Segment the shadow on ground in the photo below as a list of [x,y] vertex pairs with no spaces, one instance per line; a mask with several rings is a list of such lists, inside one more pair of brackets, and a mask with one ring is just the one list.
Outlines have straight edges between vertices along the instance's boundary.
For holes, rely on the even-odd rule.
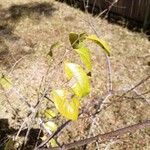
[[[10,127],[8,121],[8,119],[0,119],[0,149],[4,149],[6,147],[9,149],[15,149],[14,146],[14,144],[12,140],[11,142],[11,137],[17,133],[19,129],[15,129]],[[21,149],[25,150],[29,150],[33,149],[33,145],[34,147],[35,145],[38,141],[38,144],[42,142],[36,138],[39,136],[40,129],[33,129],[33,127],[30,131],[26,145],[21,145],[22,147]],[[25,137],[27,132],[27,129],[23,130],[22,130],[20,134],[20,137]],[[17,141],[17,142],[21,143],[18,141]],[[42,132],[41,135],[42,137]]]
[[10,7],[6,9],[2,9],[0,6],[0,37],[10,38],[10,37],[14,36],[13,31],[16,25],[20,20],[21,19],[27,17],[32,18],[34,20],[40,20],[42,16],[49,17],[51,17],[53,13],[56,9],[52,3],[48,3],[44,2],[42,3],[31,3],[20,5],[13,5]]
[[[8,8],[2,8],[1,4],[0,7],[0,63],[2,64],[6,64],[6,66],[10,66],[10,64],[13,64],[10,57],[12,57],[10,53],[9,54],[11,48],[9,48],[8,43],[9,42],[15,43],[15,42],[20,40],[20,37],[14,33],[14,31],[20,20],[24,19],[25,18],[30,18],[34,21],[37,22],[41,21],[42,17],[50,17],[52,16],[54,11],[56,11],[56,9],[52,3],[42,2],[44,3],[37,3],[33,2],[35,3],[31,3],[19,5],[13,5]],[[8,60],[9,58],[9,62],[8,64]],[[24,46],[19,46],[22,47]],[[33,48],[32,45],[31,47]]]

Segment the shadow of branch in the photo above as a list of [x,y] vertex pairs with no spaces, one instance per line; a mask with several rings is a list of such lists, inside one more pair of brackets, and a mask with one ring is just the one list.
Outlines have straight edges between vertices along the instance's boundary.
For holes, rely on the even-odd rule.
[[[18,132],[19,129],[15,129],[11,127],[10,126],[8,122],[8,119],[0,119],[0,149],[3,149],[8,141],[9,141],[10,137],[14,135]],[[28,137],[28,141],[27,141],[26,145],[23,146],[27,149],[25,150],[30,149],[32,149],[37,142],[38,142],[38,144],[42,142],[38,139],[37,138],[39,134],[40,130],[41,129],[33,129],[33,127],[30,131],[30,133]],[[20,135],[21,137],[25,137],[27,132],[27,129],[25,129],[21,131]],[[41,132],[40,136],[41,136],[44,134]]]

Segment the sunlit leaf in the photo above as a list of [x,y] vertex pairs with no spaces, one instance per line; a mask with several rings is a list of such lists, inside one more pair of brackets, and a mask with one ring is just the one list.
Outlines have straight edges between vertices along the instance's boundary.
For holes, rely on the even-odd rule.
[[90,35],[86,37],[88,39],[94,42],[105,50],[105,51],[110,57],[110,48],[107,42],[101,39],[100,39],[95,35]]
[[[53,138],[49,141],[50,142],[46,144],[49,144],[46,146],[51,147],[49,146],[53,147],[57,147],[58,145],[55,139]],[[45,135],[42,137],[40,137],[42,141],[48,140],[46,139],[49,138]]]
[[0,79],[0,86],[5,90],[10,90],[12,88],[12,84],[10,80],[3,75]]
[[57,116],[57,113],[50,109],[46,109],[44,112],[44,114],[47,119],[51,119]]
[[76,98],[75,97],[69,100],[67,98],[68,92],[64,90],[53,90],[51,94],[52,94],[52,100],[53,100],[56,107],[61,114],[65,117],[72,120],[76,120],[78,116],[79,110],[79,100]]
[[58,145],[55,139],[52,138],[50,141],[51,148],[52,147],[57,147]]
[[79,34],[72,32],[69,34],[69,39],[72,47],[75,49],[77,49],[84,46],[83,41],[85,39],[86,35],[86,33]]
[[45,127],[46,129],[51,131],[54,132],[56,131],[58,127],[54,122],[50,121],[49,121],[45,123]]
[[81,60],[85,65],[89,72],[90,70],[91,72],[92,67],[91,60],[90,50],[88,48],[84,47],[80,47],[79,49],[75,49],[75,50],[80,56]]
[[71,79],[74,81],[71,86],[71,87],[74,92],[76,96],[80,97],[87,96],[85,95],[89,94],[90,90],[90,83],[89,78],[86,73],[82,68],[80,65],[73,63],[65,63],[64,68],[67,78],[67,79],[71,81]]

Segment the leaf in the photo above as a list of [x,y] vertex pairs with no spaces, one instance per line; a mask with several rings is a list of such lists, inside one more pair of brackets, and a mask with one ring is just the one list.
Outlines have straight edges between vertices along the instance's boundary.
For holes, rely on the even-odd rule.
[[70,82],[74,81],[71,86],[71,87],[77,97],[78,96],[80,98],[86,96],[88,93],[89,95],[90,89],[90,83],[89,78],[85,72],[80,65],[73,63],[65,63],[64,68],[66,75],[68,80],[72,80]]
[[101,39],[100,39],[95,35],[90,35],[86,37],[88,39],[94,42],[98,45],[103,48],[108,55],[109,57],[110,55],[110,48],[107,42]]
[[88,48],[84,47],[80,47],[79,49],[75,49],[75,50],[80,56],[81,61],[83,62],[88,70],[89,71],[93,70],[92,69],[91,59],[90,50]]
[[4,150],[15,150],[14,143],[15,145],[15,143],[11,137],[5,145]]
[[47,119],[51,119],[57,116],[56,112],[55,112],[50,109],[46,109],[44,112],[44,114]]
[[46,129],[51,131],[54,132],[56,131],[58,127],[54,122],[50,121],[49,121],[45,123],[45,127]]
[[10,80],[3,75],[2,76],[0,79],[0,86],[5,90],[10,90],[12,88],[12,84]]
[[57,147],[58,145],[55,139],[52,138],[49,142],[50,142],[51,147]]
[[75,97],[70,100],[67,99],[68,92],[63,90],[54,90],[50,93],[52,94],[52,99],[56,107],[61,114],[65,117],[72,120],[77,120],[79,111],[79,100],[76,98]]
[[49,55],[51,58],[53,55],[53,49],[60,47],[60,43],[58,42],[56,42],[52,44],[50,48],[50,50],[47,55]]
[[[58,145],[55,139],[53,137],[49,142],[48,144],[52,147],[57,147]],[[45,134],[42,138],[41,136],[41,140],[43,141],[47,140],[47,136]]]
[[60,47],[62,45],[58,42],[56,42],[52,44],[49,51],[47,55],[48,60],[48,64],[52,64],[51,63],[53,59],[52,60],[53,54],[53,50]]
[[77,34],[77,33],[72,32],[69,34],[69,38],[71,45],[74,49],[78,49],[78,48],[83,46],[84,45],[83,42],[84,38],[85,40],[86,34],[86,33]]

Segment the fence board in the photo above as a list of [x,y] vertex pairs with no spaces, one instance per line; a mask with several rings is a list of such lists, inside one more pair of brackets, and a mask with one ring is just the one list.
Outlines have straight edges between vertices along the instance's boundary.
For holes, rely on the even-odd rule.
[[[150,0],[118,0],[118,2],[111,8],[111,12],[121,15],[121,16],[136,20],[137,21],[144,22],[146,13],[148,12],[146,12],[148,9]],[[92,4],[96,3],[96,6],[100,8],[101,9],[106,9],[111,5],[114,0],[89,0],[89,3]],[[81,0],[86,2],[88,0]],[[146,18],[149,19],[150,19],[150,18]]]

